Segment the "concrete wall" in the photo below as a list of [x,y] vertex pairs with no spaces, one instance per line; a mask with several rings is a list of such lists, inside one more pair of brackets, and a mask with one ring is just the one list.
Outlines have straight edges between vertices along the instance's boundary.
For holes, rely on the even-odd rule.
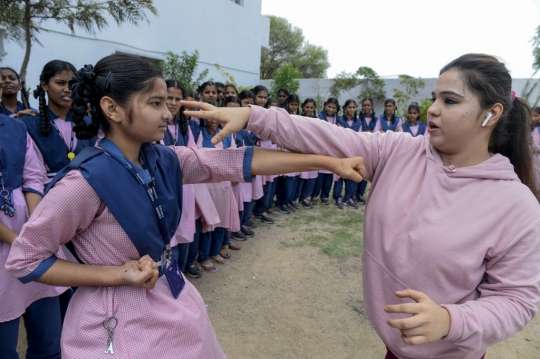
[[[154,2],[159,16],[148,15],[149,23],[144,22],[136,26],[125,24],[118,28],[113,19],[109,19],[109,28],[92,35],[78,28],[74,37],[66,26],[50,21],[42,24],[43,30],[38,36],[43,46],[33,45],[27,80],[28,85],[34,87],[38,82],[39,75],[44,64],[53,59],[60,59],[72,62],[77,69],[86,64],[95,64],[100,58],[117,52],[121,52],[138,55],[157,60],[165,59],[167,50],[180,54],[184,50],[190,53],[197,49],[200,54],[200,62],[198,72],[208,68],[215,81],[225,81],[224,77],[215,69],[214,64],[219,63],[222,68],[233,76],[238,84],[246,86],[259,82],[261,46],[268,46],[270,20],[261,14],[261,0],[240,1],[240,5],[230,0],[160,0]],[[24,51],[16,42],[4,41],[7,55],[1,60],[1,64],[19,70],[24,56]]]
[[[297,93],[302,101],[307,98],[316,98],[319,94],[324,100],[331,96],[329,90],[333,83],[331,79],[300,79],[300,87]],[[419,102],[426,98],[431,98],[431,93],[436,83],[436,78],[423,79],[426,84],[424,88],[419,90],[419,94],[410,102]],[[399,83],[399,79],[395,78],[390,79],[384,79],[386,94],[386,98],[393,98],[393,88],[405,90]],[[529,85],[529,89],[531,84],[538,83],[537,87],[529,97],[529,101],[533,106],[540,105],[540,79],[533,79]],[[524,88],[530,79],[513,79],[513,90],[516,91],[517,96],[525,96]],[[350,91],[342,94],[339,98],[340,104],[344,104],[348,99],[357,99],[360,91],[359,86]],[[381,115],[383,108],[383,102],[375,102],[375,112]],[[273,80],[260,80],[261,83],[270,89]]]

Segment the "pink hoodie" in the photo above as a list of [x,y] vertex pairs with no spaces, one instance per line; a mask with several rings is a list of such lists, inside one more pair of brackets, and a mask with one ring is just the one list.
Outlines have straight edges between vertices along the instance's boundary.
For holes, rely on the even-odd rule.
[[[398,358],[464,358],[479,359],[489,346],[506,339],[522,329],[535,316],[540,298],[540,205],[527,187],[521,184],[508,159],[498,154],[475,166],[460,168],[443,166],[438,152],[424,137],[414,137],[401,133],[372,133],[348,131],[321,121],[315,124],[309,119],[289,115],[281,109],[266,110],[253,105],[248,129],[294,152],[314,153],[336,157],[363,156],[367,180],[372,181],[371,191],[365,213],[363,265],[363,289],[366,312],[377,333]],[[402,318],[410,315],[384,313],[384,306],[412,301],[398,298],[393,292],[408,288],[421,291],[448,310],[451,317],[451,327],[448,336],[436,342],[415,346],[404,344],[398,330],[387,325],[386,318]]]

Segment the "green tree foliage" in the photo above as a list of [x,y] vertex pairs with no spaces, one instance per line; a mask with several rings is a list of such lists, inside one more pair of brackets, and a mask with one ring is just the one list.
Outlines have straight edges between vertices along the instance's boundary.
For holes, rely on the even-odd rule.
[[420,110],[420,116],[419,121],[423,123],[426,123],[427,119],[427,111],[432,104],[433,104],[432,99],[428,98],[424,98],[426,99],[421,100],[419,104]]
[[261,50],[261,61],[260,72],[261,79],[273,79],[277,70],[286,62],[297,68],[301,73],[301,78],[318,78],[326,76],[326,72],[330,65],[328,61],[328,55],[326,50],[320,46],[313,45],[308,42],[304,42],[304,36],[302,30],[289,23],[286,19],[279,17],[270,15],[270,32],[269,47]]
[[408,104],[410,100],[418,95],[418,89],[423,89],[425,86],[425,82],[420,78],[415,78],[408,75],[399,75],[399,83],[405,87],[403,91],[399,89],[393,88],[393,97],[396,101],[396,104],[398,108],[397,112],[398,116],[402,117],[406,117]]
[[[353,98],[357,98],[359,102],[365,98],[370,98],[376,101],[381,101],[385,99],[385,83],[374,70],[368,67],[360,67],[354,74],[350,73],[342,72],[333,79],[333,83],[330,89],[330,94],[334,97],[339,97],[342,93],[347,92]],[[359,87],[359,92],[356,92],[356,87]],[[355,90],[354,93],[351,91]]]
[[271,95],[277,98],[277,93],[279,89],[283,88],[288,89],[290,93],[296,93],[300,87],[300,83],[298,79],[301,78],[302,75],[300,71],[292,65],[288,63],[285,63],[279,67],[276,72],[270,89]]
[[[521,97],[527,100],[533,106],[540,104],[540,80],[536,79],[530,78],[526,83],[521,93]],[[533,51],[532,51],[534,60],[532,66],[534,71],[531,77],[538,73],[540,69],[540,26],[537,26],[535,34],[532,40]]]
[[181,55],[176,54],[172,52],[167,52],[166,60],[158,63],[158,67],[162,72],[165,79],[174,79],[178,81],[186,88],[196,90],[199,85],[207,79],[209,71],[208,69],[203,70],[196,78],[195,73],[198,66],[199,58],[200,57],[199,53],[196,49],[191,55],[184,50]]
[[222,75],[226,80],[225,85],[232,85],[236,88],[239,93],[245,90],[250,90],[254,87],[250,86],[246,86],[248,87],[242,86],[237,84],[234,77],[228,72],[223,69],[218,63],[214,64],[216,68]]
[[94,33],[96,29],[101,30],[108,26],[106,15],[111,16],[118,25],[127,22],[135,25],[142,21],[147,19],[146,10],[157,16],[157,11],[153,5],[153,0],[110,0],[106,1],[90,0],[2,0],[0,8],[0,18],[7,29],[9,38],[19,43],[26,50],[20,72],[21,79],[25,80],[27,67],[30,59],[32,43],[41,44],[38,38],[41,28],[41,24],[45,21],[51,19],[67,25],[74,34],[75,27],[79,27],[90,33]]

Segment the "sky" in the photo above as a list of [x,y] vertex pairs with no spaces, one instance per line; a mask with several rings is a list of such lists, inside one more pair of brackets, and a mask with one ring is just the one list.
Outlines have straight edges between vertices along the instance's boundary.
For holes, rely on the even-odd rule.
[[529,78],[533,74],[532,65],[533,61],[531,40],[540,21],[540,0],[334,0],[330,1],[316,0],[262,0],[262,14],[282,17],[302,30],[306,40],[327,50],[331,66],[327,72],[329,79],[342,71],[354,72],[361,66],[371,67],[382,77],[395,77],[400,74],[426,78],[437,77],[440,69],[449,62],[465,53],[485,53],[497,56],[506,63],[514,78]]

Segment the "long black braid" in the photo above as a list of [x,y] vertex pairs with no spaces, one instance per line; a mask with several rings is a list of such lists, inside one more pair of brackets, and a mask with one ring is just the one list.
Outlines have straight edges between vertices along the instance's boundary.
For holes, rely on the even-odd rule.
[[51,122],[47,108],[46,104],[45,93],[41,85],[37,85],[37,87],[33,93],[34,98],[38,99],[39,103],[38,109],[40,114],[41,122],[40,130],[42,135],[46,136],[50,133],[51,129]]

